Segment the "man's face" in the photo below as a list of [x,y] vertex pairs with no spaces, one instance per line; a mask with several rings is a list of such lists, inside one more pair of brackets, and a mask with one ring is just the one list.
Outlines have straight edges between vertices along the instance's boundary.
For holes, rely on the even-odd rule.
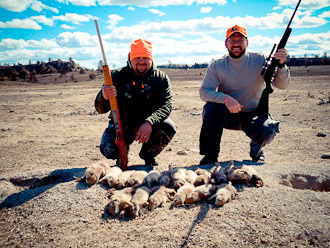
[[238,58],[242,56],[245,52],[245,51],[248,46],[248,40],[242,34],[238,33],[234,33],[225,41],[225,45],[229,52],[230,56],[234,58]]
[[144,57],[137,57],[133,59],[132,59],[131,63],[133,70],[138,76],[142,76],[146,74],[149,71],[152,66],[152,61],[150,58]]

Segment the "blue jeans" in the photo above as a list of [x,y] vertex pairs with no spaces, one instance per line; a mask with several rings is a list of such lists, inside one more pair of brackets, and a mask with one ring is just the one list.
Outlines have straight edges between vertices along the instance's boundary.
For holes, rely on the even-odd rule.
[[224,104],[215,103],[211,102],[207,102],[204,106],[203,113],[203,121],[200,134],[200,154],[216,158],[218,157],[220,150],[220,145],[223,129],[241,130],[244,131],[247,136],[251,138],[251,146],[269,144],[274,138],[277,132],[279,132],[279,121],[274,120],[270,114],[268,118],[258,118],[257,114],[255,111],[243,113],[232,114]]

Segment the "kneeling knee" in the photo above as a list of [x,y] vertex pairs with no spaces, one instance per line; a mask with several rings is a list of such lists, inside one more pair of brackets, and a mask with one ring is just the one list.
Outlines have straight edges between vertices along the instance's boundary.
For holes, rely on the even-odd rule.
[[108,159],[117,159],[118,157],[118,148],[113,144],[101,144],[100,147],[100,152]]

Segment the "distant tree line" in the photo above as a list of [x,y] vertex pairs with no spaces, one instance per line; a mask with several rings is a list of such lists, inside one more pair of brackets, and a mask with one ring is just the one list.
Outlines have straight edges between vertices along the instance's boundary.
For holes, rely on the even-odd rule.
[[[309,56],[308,57],[306,53],[303,57],[288,56],[286,63],[289,66],[302,66],[323,65],[330,65],[330,56],[329,58],[325,52],[324,54],[321,58],[319,55]],[[192,65],[184,64],[174,64],[169,61],[169,63],[165,65],[159,65],[158,68],[165,68],[182,69],[186,69],[184,70],[190,69],[194,69],[207,68],[209,64],[215,61],[214,60],[213,58],[210,63],[203,62],[204,63],[196,63]]]
[[36,74],[44,74],[61,73],[61,75],[65,75],[66,73],[71,72],[75,70],[85,70],[78,65],[80,64],[76,64],[72,58],[69,58],[69,61],[63,61],[59,59],[53,61],[49,58],[49,62],[38,61],[33,65],[30,60],[28,65],[23,65],[18,62],[18,63],[11,66],[8,64],[0,65],[0,81],[4,81],[6,76],[10,81],[15,81],[21,78],[23,81],[36,82]]
[[289,66],[303,66],[322,65],[330,65],[330,57],[327,56],[327,52],[326,54],[325,52],[321,58],[319,55],[310,56],[310,57],[306,54],[302,57],[288,56],[286,63]]
[[[36,75],[40,74],[44,74],[61,73],[62,76],[69,72],[76,71],[80,71],[80,73],[84,73],[90,69],[84,69],[79,66],[79,64],[76,64],[72,58],[69,58],[69,61],[63,61],[60,59],[54,61],[49,58],[48,62],[38,61],[33,65],[30,60],[28,65],[23,65],[19,63],[11,65],[4,63],[4,65],[0,65],[0,81],[4,81],[6,77],[11,81],[15,81],[21,78],[23,81],[36,82]],[[288,56],[286,63],[289,66],[301,66],[324,65],[330,65],[330,56],[329,58],[325,52],[322,57],[318,55],[310,56],[306,54],[302,57]],[[205,62],[201,63],[196,63],[192,65],[184,64],[174,64],[170,61],[165,65],[159,65],[158,68],[188,69],[194,69],[207,68],[209,64],[215,60],[213,58],[210,63]],[[97,71],[102,72],[103,61],[100,60],[99,62]]]

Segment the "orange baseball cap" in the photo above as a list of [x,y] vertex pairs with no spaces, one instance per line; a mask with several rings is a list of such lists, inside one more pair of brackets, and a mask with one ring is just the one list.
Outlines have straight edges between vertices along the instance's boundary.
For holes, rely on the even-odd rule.
[[152,49],[152,44],[149,42],[145,40],[141,39],[136,39],[138,40],[133,41],[131,45],[130,60],[131,62],[133,58],[140,57],[146,57],[152,60],[153,62]]
[[232,34],[237,32],[242,34],[244,37],[248,37],[248,34],[245,27],[238,25],[236,25],[232,27],[227,30],[226,41]]

